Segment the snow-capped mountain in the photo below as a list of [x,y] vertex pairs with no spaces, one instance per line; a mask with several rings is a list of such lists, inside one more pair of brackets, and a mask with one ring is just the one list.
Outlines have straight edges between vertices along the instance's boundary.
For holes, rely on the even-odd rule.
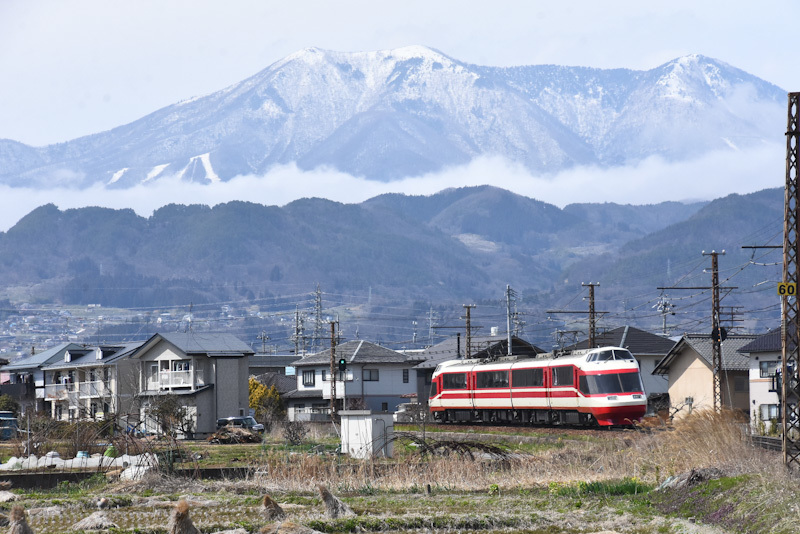
[[657,154],[674,161],[721,149],[738,149],[780,140],[786,95],[782,89],[715,59],[692,54],[648,71],[552,66],[501,68],[469,65],[426,47],[413,46],[389,51],[342,53],[310,48],[288,56],[250,78],[215,93],[171,105],[124,126],[67,142],[38,148],[0,139],[0,183],[15,186],[84,186],[98,182],[120,188],[175,175],[186,181],[204,182],[225,181],[239,175],[264,173],[275,165],[294,162],[302,169],[329,167],[374,180],[392,180],[466,163],[481,155],[502,156],[535,172],[552,172],[576,165],[616,166]]

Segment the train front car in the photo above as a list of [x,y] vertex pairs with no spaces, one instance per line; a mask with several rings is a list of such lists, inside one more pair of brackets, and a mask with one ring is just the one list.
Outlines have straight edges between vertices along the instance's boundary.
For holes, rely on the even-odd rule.
[[591,413],[599,426],[629,426],[642,419],[646,411],[647,400],[640,374],[638,363],[631,353],[626,349],[618,347],[605,347],[588,351],[578,364],[579,399],[580,411]]

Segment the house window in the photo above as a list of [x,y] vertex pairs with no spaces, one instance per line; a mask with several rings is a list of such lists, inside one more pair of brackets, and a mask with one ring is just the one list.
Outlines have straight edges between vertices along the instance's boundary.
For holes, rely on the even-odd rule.
[[173,364],[173,370],[176,371],[189,371],[189,361],[175,361]]
[[780,363],[779,361],[759,361],[760,375],[761,378],[770,378],[776,375],[776,371],[778,370]]
[[364,369],[362,376],[364,381],[379,381],[379,369]]
[[315,371],[311,370],[306,370],[302,372],[303,385],[307,387],[313,387],[315,384]]
[[402,371],[402,375],[403,383],[409,383],[409,369],[403,369]]
[[762,421],[767,421],[778,418],[778,404],[761,404],[760,407],[760,417]]
[[556,367],[552,368],[553,386],[573,386],[573,377],[572,366],[563,366],[561,367]]
[[384,412],[388,412],[388,403],[385,403],[385,402],[381,404],[381,411]]
[[323,369],[321,372],[321,381],[324,382],[328,380],[327,371]]

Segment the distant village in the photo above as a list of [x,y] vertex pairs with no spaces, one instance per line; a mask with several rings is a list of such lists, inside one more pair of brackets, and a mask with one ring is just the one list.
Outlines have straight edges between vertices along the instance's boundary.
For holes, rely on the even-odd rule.
[[[412,404],[425,410],[433,372],[440,362],[466,358],[489,360],[508,354],[531,358],[546,351],[525,340],[493,329],[492,335],[466,337],[457,332],[426,348],[395,350],[367,340],[350,340],[334,346],[306,352],[276,351],[258,343],[248,343],[235,334],[198,332],[187,328],[182,331],[157,331],[142,341],[116,343],[89,339],[99,324],[123,323],[128,319],[105,314],[101,306],[89,307],[81,320],[71,320],[69,312],[5,314],[0,339],[0,394],[11,395],[20,405],[20,418],[34,413],[62,421],[114,419],[118,427],[141,433],[157,433],[157,422],[149,419],[147,407],[167,394],[177,395],[187,409],[191,423],[180,437],[201,439],[215,432],[219,419],[253,414],[249,404],[249,383],[252,378],[278,391],[290,421],[330,421],[332,394],[339,409],[359,409],[392,414]],[[595,336],[594,346],[626,347],[637,359],[648,403],[648,417],[674,418],[714,406],[713,342],[710,334],[685,334],[675,339],[626,325]],[[722,406],[747,414],[755,433],[769,434],[778,431],[781,342],[779,329],[763,335],[729,334],[721,344],[720,390]],[[564,349],[573,350],[590,348],[588,338]],[[335,380],[330,380],[334,357],[336,361]]]

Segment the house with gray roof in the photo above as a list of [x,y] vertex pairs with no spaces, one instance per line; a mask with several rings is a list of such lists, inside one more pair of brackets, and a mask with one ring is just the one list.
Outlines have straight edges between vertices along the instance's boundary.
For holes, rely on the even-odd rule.
[[740,352],[749,356],[750,419],[752,431],[763,434],[767,434],[776,431],[781,422],[780,403],[779,391],[781,387],[780,373],[782,356],[782,347],[781,330],[778,328],[758,337],[741,348]]
[[255,353],[247,344],[231,334],[205,334],[189,332],[155,334],[130,355],[137,367],[141,419],[147,431],[156,432],[160,430],[157,423],[150,415],[150,408],[168,395],[174,395],[179,397],[188,414],[191,430],[183,433],[181,437],[206,436],[216,431],[216,420],[223,417],[249,415],[249,358]]
[[45,381],[44,388],[44,412],[55,420],[73,421],[82,420],[97,420],[115,418],[118,425],[123,428],[138,420],[138,414],[131,415],[132,403],[138,392],[133,366],[130,356],[142,343],[114,345],[81,345],[73,344],[60,352],[61,358],[51,362],[43,367]]
[[22,414],[28,413],[43,412],[50,413],[47,409],[45,398],[45,387],[46,383],[44,367],[63,358],[66,351],[79,349],[83,346],[75,343],[64,343],[44,351],[17,359],[3,366],[0,370],[9,377],[8,383],[0,387],[0,392],[11,395],[19,402]]
[[[334,348],[336,395],[338,408],[367,409],[377,412],[394,412],[399,404],[408,402],[408,397],[416,393],[416,373],[413,368],[420,360],[417,356],[404,354],[363,340],[344,342]],[[290,420],[328,419],[332,389],[331,371],[331,348],[308,356],[295,362],[297,389],[286,396]],[[341,358],[346,361],[346,370],[340,373],[338,363]]]
[[[667,377],[671,410],[677,418],[697,409],[712,409],[714,404],[712,340],[710,334],[685,334],[656,366],[654,373]],[[729,334],[722,344],[720,385],[722,406],[742,411],[746,414],[750,413],[749,380],[749,356],[739,351],[745,346],[756,339],[756,335]]]

